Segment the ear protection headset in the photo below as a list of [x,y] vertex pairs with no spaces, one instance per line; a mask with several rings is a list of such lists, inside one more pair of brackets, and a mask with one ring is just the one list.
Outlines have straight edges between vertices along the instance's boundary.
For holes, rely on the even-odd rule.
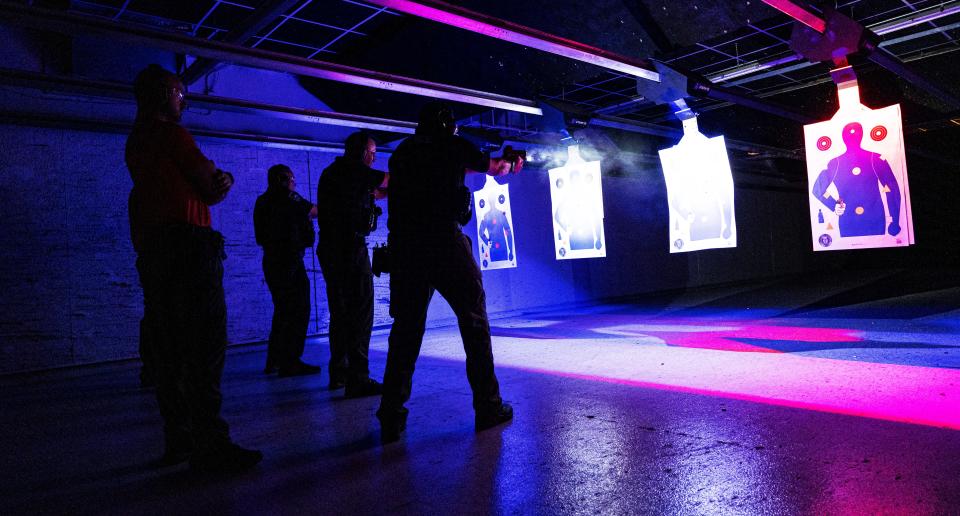
[[442,105],[437,112],[437,126],[442,129],[444,133],[451,134],[456,134],[457,130],[456,121],[452,109],[446,105]]
[[166,83],[167,77],[177,77],[170,72],[155,64],[151,64],[140,72],[136,78],[134,86],[135,94],[138,103],[138,107],[151,111],[162,105],[170,100],[172,92]]
[[419,134],[433,135],[440,134],[456,134],[457,128],[456,121],[452,110],[448,105],[437,102],[430,102],[423,107],[421,111],[417,132]]
[[353,159],[363,160],[368,151],[367,146],[369,141],[375,141],[373,137],[367,131],[359,131],[351,134],[345,141],[345,152],[344,156]]

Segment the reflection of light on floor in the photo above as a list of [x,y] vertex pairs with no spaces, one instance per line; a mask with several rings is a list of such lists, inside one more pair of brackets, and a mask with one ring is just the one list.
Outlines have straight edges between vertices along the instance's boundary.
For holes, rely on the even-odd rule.
[[[745,494],[761,491],[767,496],[776,499],[782,496],[776,492],[777,476],[769,474],[770,464],[757,459],[756,450],[751,446],[740,446],[735,444],[715,441],[707,444],[699,443],[694,445],[697,451],[689,450],[685,453],[674,454],[671,470],[667,475],[675,476],[675,481],[680,493],[678,506],[663,513],[680,514],[708,514],[721,511],[703,510],[691,511],[691,501],[729,499],[732,494],[737,493]],[[749,511],[743,506],[740,511],[730,511],[734,513],[746,514],[755,513],[756,507],[751,507]],[[711,454],[711,449],[716,446],[723,446],[722,452]],[[681,441],[673,446],[686,446]]]
[[[631,445],[624,440],[628,437],[622,432],[612,431],[597,432],[597,425],[606,425],[602,421],[590,426],[582,425],[583,416],[572,411],[559,410],[556,414],[556,419],[552,429],[554,435],[544,441],[556,445],[550,452],[563,459],[565,477],[580,480],[574,483],[564,483],[561,490],[549,485],[547,495],[558,498],[558,507],[580,507],[585,499],[591,499],[597,495],[598,487],[615,483],[630,465]],[[595,442],[598,438],[603,439],[601,447]]]
[[[637,324],[593,328],[605,338],[528,338],[494,337],[496,365],[581,379],[736,399],[776,405],[956,429],[960,429],[960,370],[945,368],[839,360],[784,353],[736,342],[737,338],[815,342],[857,343],[865,332],[849,330],[733,323],[704,325],[701,333],[687,331],[690,327],[677,320],[649,326]],[[454,331],[441,336],[431,331],[423,348],[423,356],[463,360],[462,344]],[[612,333],[623,338],[611,338]]]
[[812,343],[835,342],[859,342],[858,332],[828,328],[815,328],[788,326],[760,325],[746,323],[740,324],[735,322],[724,326],[708,326],[696,324],[658,324],[654,325],[634,324],[595,329],[599,333],[610,333],[626,336],[642,336],[652,334],[663,339],[667,344],[673,346],[734,351],[778,352],[778,351],[742,342],[736,339],[795,341]]

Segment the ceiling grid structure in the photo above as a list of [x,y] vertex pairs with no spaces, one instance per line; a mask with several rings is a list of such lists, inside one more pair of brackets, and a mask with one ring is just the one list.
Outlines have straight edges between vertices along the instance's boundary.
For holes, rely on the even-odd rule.
[[[314,4],[313,0],[304,0],[289,11],[273,19],[266,29],[252,37],[248,46],[252,48],[262,47],[312,59],[319,54],[337,54],[330,48],[347,36],[362,37],[368,36],[359,29],[382,14],[396,14],[387,9],[349,0],[338,0],[334,2],[325,2],[325,9],[308,9]],[[163,3],[156,0],[127,0],[120,5],[115,2],[100,0],[72,1],[72,10],[84,14],[106,17],[116,21],[169,29],[208,39],[216,39],[223,34],[228,33],[243,21],[246,16],[260,8],[253,0],[238,1],[218,0],[203,2],[194,2],[195,6],[203,6],[202,14],[195,20],[173,17],[157,16],[156,4]],[[336,11],[330,8],[333,3],[350,7],[342,8],[335,17],[346,22],[339,25],[317,17],[322,11]],[[323,30],[324,38],[312,42],[302,35],[308,32],[305,27]],[[300,25],[293,30],[285,31],[286,24]]]

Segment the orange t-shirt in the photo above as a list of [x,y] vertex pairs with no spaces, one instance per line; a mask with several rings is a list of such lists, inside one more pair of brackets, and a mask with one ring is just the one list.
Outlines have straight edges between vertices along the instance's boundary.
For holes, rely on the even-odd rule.
[[214,166],[201,152],[189,132],[176,123],[154,120],[136,124],[127,141],[125,156],[127,166],[134,184],[128,200],[131,232],[134,248],[139,252],[142,248],[142,241],[146,228],[171,224],[188,224],[207,228],[211,225],[210,210]]

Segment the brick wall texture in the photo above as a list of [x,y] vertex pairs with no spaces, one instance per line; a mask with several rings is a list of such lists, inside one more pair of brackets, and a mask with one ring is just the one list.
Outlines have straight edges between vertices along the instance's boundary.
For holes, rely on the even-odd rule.
[[[137,353],[139,319],[142,312],[142,295],[135,268],[135,254],[130,243],[126,201],[132,183],[123,160],[125,135],[2,125],[0,129],[0,170],[4,178],[0,185],[0,246],[4,251],[0,271],[0,373],[72,365],[135,357]],[[228,305],[228,336],[231,344],[264,341],[268,336],[273,306],[261,270],[261,251],[255,242],[252,225],[254,199],[265,190],[267,168],[276,163],[286,163],[296,172],[300,193],[312,201],[319,173],[336,157],[332,153],[237,144],[211,139],[199,139],[201,150],[221,168],[233,172],[237,182],[227,200],[212,208],[213,226],[225,235],[227,243],[224,282]],[[326,333],[328,322],[323,280],[313,252],[306,252],[305,261],[315,293],[310,334]],[[387,324],[387,277],[376,279],[376,324]],[[386,240],[385,227],[369,239],[373,242]]]

